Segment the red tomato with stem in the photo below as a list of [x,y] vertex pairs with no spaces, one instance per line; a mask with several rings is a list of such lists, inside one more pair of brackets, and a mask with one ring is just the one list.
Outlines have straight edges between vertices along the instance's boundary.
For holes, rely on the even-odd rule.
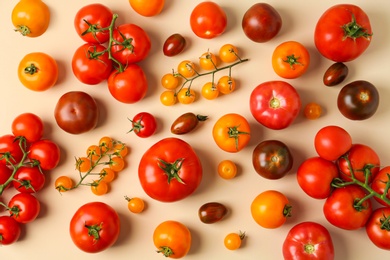
[[102,202],[91,202],[81,206],[74,214],[70,222],[69,230],[71,238],[75,245],[84,252],[91,253],[96,253],[105,250],[113,245],[118,239],[120,232],[120,220],[116,211],[110,206]]
[[180,139],[172,137],[163,139],[154,144],[145,152],[140,161],[138,169],[138,174],[141,185],[145,192],[153,199],[163,202],[174,202],[185,198],[192,194],[197,188],[201,181],[203,172],[201,162],[196,153],[190,145],[184,141]]
[[12,164],[16,164],[20,162],[24,156],[22,148],[23,146],[23,140],[19,139],[18,139],[13,135],[9,134],[5,134],[7,135],[0,136],[0,159],[1,157],[0,163],[7,163],[6,158],[7,156]]
[[8,204],[8,210],[13,218],[18,222],[24,224],[29,223],[35,220],[39,214],[40,212],[40,203],[38,199],[36,197],[29,193],[17,193],[17,194],[13,196],[10,200]]
[[[371,188],[376,192],[389,200],[390,200],[390,193],[388,188],[386,187],[388,182],[390,181],[390,166],[386,166],[381,169],[380,170],[373,180],[371,184]],[[388,207],[390,207],[390,203],[388,203],[382,199],[378,198],[379,197],[374,197],[374,199],[382,205]]]
[[12,132],[14,136],[23,136],[29,142],[34,142],[40,140],[43,136],[44,131],[44,127],[42,119],[38,116],[32,113],[23,113],[14,118],[14,119],[11,126]]
[[382,249],[386,250],[390,250],[390,207],[381,207],[374,210],[371,216],[366,225],[366,232],[369,238],[373,243],[373,244]]
[[40,191],[44,186],[46,178],[45,177],[44,173],[41,172],[38,167],[34,167],[22,166],[16,172],[14,176],[13,185],[19,192],[34,193]]
[[55,168],[58,164],[60,160],[60,154],[61,154],[59,146],[54,142],[48,139],[42,139],[38,141],[33,143],[30,145],[28,153],[28,158],[32,161],[34,165],[38,165],[42,170],[51,170]]
[[0,245],[8,245],[12,244],[18,240],[20,236],[21,232],[21,228],[19,223],[13,218],[9,216],[0,216]]
[[331,7],[322,14],[315,27],[314,38],[315,45],[319,52],[326,58],[338,62],[346,62],[354,60],[358,57],[367,49],[371,42],[372,36],[371,24],[368,16],[360,7],[350,4],[339,4]]
[[287,82],[281,81],[269,81],[261,84],[254,88],[250,96],[250,110],[254,118],[260,123],[268,128],[277,130],[286,128],[291,125],[298,115],[301,108],[301,100],[299,94],[295,88]]
[[332,161],[336,160],[350,149],[352,145],[352,138],[348,132],[344,128],[337,126],[333,125],[329,125],[322,128],[317,132],[314,139],[314,143],[315,149],[318,155],[323,158],[327,160]]
[[154,134],[157,128],[157,122],[155,117],[151,114],[147,112],[142,112],[135,115],[132,120],[130,120],[132,124],[132,128],[129,132],[133,131],[136,135],[142,138],[150,137],[150,136]]
[[332,238],[328,230],[324,226],[320,224],[315,222],[308,221],[306,222],[302,222],[298,224],[291,228],[287,235],[283,244],[283,256],[285,260],[301,259],[322,260],[334,260],[334,248]]

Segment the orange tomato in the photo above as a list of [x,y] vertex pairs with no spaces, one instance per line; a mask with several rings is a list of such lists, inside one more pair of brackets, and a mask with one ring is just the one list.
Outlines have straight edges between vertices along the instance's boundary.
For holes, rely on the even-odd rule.
[[233,161],[229,160],[222,160],[218,165],[217,171],[220,177],[224,179],[231,179],[235,177],[237,173],[237,166]]
[[217,85],[217,89],[218,89],[220,93],[225,94],[229,94],[235,90],[236,85],[236,81],[230,76],[223,76],[218,80]]
[[126,196],[125,197],[125,198],[128,202],[128,208],[130,212],[135,213],[139,213],[143,212],[144,208],[145,208],[145,204],[143,200],[141,198],[137,197],[130,198]]
[[87,171],[91,170],[92,162],[90,158],[86,157],[81,157],[77,159],[76,160],[76,169],[81,172],[89,172]]
[[226,44],[222,46],[219,51],[219,57],[222,62],[229,63],[236,61],[238,58],[238,48],[231,44]]
[[101,168],[100,174],[99,174],[102,181],[106,181],[104,182],[109,183],[113,181],[115,177],[115,171],[114,171],[111,169],[106,167],[102,169]]
[[58,67],[57,63],[54,58],[49,55],[45,53],[39,52],[34,52],[26,55],[23,58],[20,62],[18,68],[18,77],[21,83],[26,87],[31,90],[38,91],[44,91],[54,86],[57,81],[58,77]]
[[192,89],[187,88],[183,88],[178,92],[177,97],[178,101],[182,104],[190,104],[194,102],[196,97],[195,91]]
[[87,157],[91,159],[93,162],[99,159],[101,155],[101,151],[98,145],[90,145],[87,149],[86,153]]
[[165,2],[164,0],[129,0],[130,5],[133,9],[134,11],[143,16],[149,17],[157,15],[161,12],[164,6]]
[[165,90],[167,91],[162,92],[160,96],[160,101],[163,105],[167,106],[171,106],[177,103],[177,98],[174,91],[169,90]]
[[72,188],[73,186],[73,182],[71,178],[67,176],[61,176],[57,178],[55,182],[55,188],[60,192],[65,192]]
[[112,138],[108,136],[103,136],[99,141],[99,146],[102,152],[107,152],[112,149],[112,148],[114,144],[114,142]]
[[219,95],[219,91],[214,83],[210,82],[207,82],[207,83],[203,85],[201,92],[202,96],[207,99],[210,100],[212,100],[218,97]]
[[192,62],[188,60],[184,60],[180,62],[177,69],[178,72],[182,77],[189,78],[195,75],[196,73],[196,65]]
[[208,52],[203,53],[201,57],[199,59],[199,64],[202,69],[207,70],[214,70],[217,68],[218,62],[217,56],[212,53],[208,51]]
[[310,56],[308,51],[305,46],[298,42],[294,41],[287,41],[277,46],[274,51],[272,57],[272,66],[274,70],[280,77],[288,79],[292,79],[297,78],[304,74],[307,70],[310,64]]
[[322,113],[322,109],[320,105],[314,102],[307,103],[304,109],[304,114],[306,118],[311,120],[318,119],[321,115]]
[[104,181],[94,181],[94,183],[95,184],[91,185],[91,189],[92,193],[99,196],[103,195],[107,193],[109,188],[108,183]]
[[242,241],[245,237],[245,232],[241,232],[241,231],[238,233],[230,233],[225,237],[224,242],[225,247],[230,250],[236,250],[240,248],[242,243]]

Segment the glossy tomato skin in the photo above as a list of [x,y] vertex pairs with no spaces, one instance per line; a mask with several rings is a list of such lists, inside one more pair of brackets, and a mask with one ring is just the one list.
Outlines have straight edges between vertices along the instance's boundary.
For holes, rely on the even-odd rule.
[[[369,18],[365,12],[358,6],[350,4],[339,4],[331,7],[322,14],[315,27],[314,38],[315,45],[319,52],[326,58],[336,62],[346,62],[354,60],[358,57],[367,49],[371,42],[372,34],[371,26]],[[352,27],[348,29],[355,33],[351,35],[347,33],[345,27]],[[359,27],[359,31],[355,29]],[[355,18],[355,24],[353,22]]]
[[259,43],[263,43],[268,41],[274,38],[279,32],[282,26],[282,19],[280,15],[275,8],[270,5],[266,3],[256,3],[247,10],[244,15],[242,19],[242,27],[245,34],[249,39],[255,42]]
[[285,260],[301,259],[320,260],[333,260],[335,255],[334,254],[334,248],[332,238],[328,230],[322,225],[316,222],[306,221],[298,224],[291,228],[287,235],[283,244],[283,256]]
[[19,192],[34,193],[40,191],[44,186],[46,178],[44,174],[40,171],[38,167],[34,167],[22,166],[16,172],[14,176],[13,185]]
[[390,230],[389,223],[390,211],[390,207],[381,207],[374,210],[371,216],[366,225],[366,232],[369,238],[373,243],[376,247],[386,250],[390,250]]
[[329,87],[337,85],[345,80],[345,79],[348,75],[349,71],[348,66],[341,62],[336,62],[331,65],[325,72],[323,78],[323,84]]
[[314,143],[315,149],[318,155],[323,158],[327,160],[332,161],[336,160],[350,149],[352,145],[352,138],[348,132],[343,128],[339,126],[333,125],[329,125],[320,129],[316,134],[314,139]]
[[181,53],[185,47],[186,45],[186,41],[184,37],[180,34],[178,33],[174,33],[176,34],[173,34],[166,39],[163,46],[163,51],[164,55],[170,57],[175,56]]
[[370,199],[364,201],[359,209],[355,208],[356,201],[365,197],[367,193],[361,187],[353,185],[349,185],[344,187],[335,189],[331,194],[326,200],[323,207],[324,216],[331,224],[339,228],[347,230],[356,230],[364,227],[368,220],[372,212],[372,204]]
[[28,142],[34,142],[39,140],[43,137],[44,131],[44,126],[43,122],[41,118],[35,114],[26,112],[28,113],[23,113],[15,117],[11,125],[12,132],[14,136],[21,136],[25,137]]
[[61,152],[59,146],[54,142],[48,139],[41,139],[31,144],[28,151],[28,158],[32,161],[40,162],[39,163],[39,165],[42,170],[51,170],[58,166],[60,159]]
[[337,100],[337,104],[338,108],[342,115],[349,119],[354,120],[364,120],[369,118],[373,116],[377,110],[379,106],[380,95],[377,89],[374,85],[367,81],[362,80],[358,80],[349,83],[342,88],[339,93]]
[[252,156],[252,163],[256,172],[261,176],[267,179],[273,179],[271,180],[279,179],[283,177],[292,169],[293,163],[293,157],[291,152],[288,146],[284,143],[278,140],[266,140],[261,142],[257,145],[253,151]]
[[[11,163],[16,164],[20,162],[22,160],[23,156],[23,152],[20,146],[19,145],[20,141],[15,136],[11,134],[7,134],[0,136],[0,154],[9,153]],[[0,160],[0,163],[6,163],[6,159],[4,158]]]
[[165,4],[165,0],[129,0],[130,7],[131,6],[134,10],[134,11],[141,15],[146,17],[150,17],[155,16],[161,13]]
[[111,9],[104,5],[97,3],[86,5],[79,9],[75,16],[74,21],[74,26],[77,33],[81,39],[88,43],[103,44],[109,40],[109,34],[108,30],[100,31],[98,30],[100,29],[109,27],[113,18],[113,13]]
[[29,193],[18,193],[12,197],[8,203],[9,210],[11,215],[17,222],[25,224],[34,221],[38,216],[40,212],[41,206],[39,201],[36,197]]
[[113,71],[108,79],[108,87],[109,91],[114,98],[122,103],[131,104],[135,103],[139,101],[145,97],[148,89],[148,82],[145,74],[143,70],[139,65],[135,64],[129,64],[124,70],[123,72]]
[[[380,170],[373,180],[371,184],[371,188],[376,192],[379,194],[384,194],[386,189],[386,185],[390,178],[390,166],[386,166],[380,169]],[[380,198],[374,197],[375,200],[382,205],[388,207],[390,207],[390,205]],[[390,201],[390,193],[388,190],[386,196]]]
[[191,13],[190,18],[190,25],[192,30],[198,37],[206,39],[211,39],[216,37],[222,34],[225,30],[227,26],[227,16],[224,10],[216,3],[209,1],[204,1],[196,6]]
[[200,121],[204,121],[208,119],[208,117],[206,116],[201,115],[197,115],[191,112],[188,112],[181,115],[177,118],[175,120],[172,124],[171,127],[171,133],[179,135],[185,134],[190,132],[194,130],[199,123]]
[[94,98],[87,93],[82,91],[71,91],[62,95],[58,101],[55,107],[54,115],[58,126],[63,130],[68,133],[73,134],[81,134],[89,131],[95,128],[97,125],[99,117],[99,109],[97,104]]
[[1,237],[0,241],[0,245],[10,245],[16,242],[19,238],[21,234],[21,229],[20,225],[13,217],[9,216],[0,216],[0,237]]
[[301,101],[298,91],[291,85],[284,81],[267,81],[254,88],[250,96],[250,110],[254,118],[260,123],[266,127],[276,130],[284,129],[291,125],[298,115],[301,108]]
[[140,112],[133,117],[132,122],[132,127],[133,127],[131,131],[134,131],[136,135],[142,138],[146,138],[149,137],[155,133],[157,129],[157,122],[155,117],[151,114],[147,112]]
[[[162,139],[150,147],[143,155],[140,161],[138,169],[138,174],[141,185],[145,192],[153,199],[163,202],[174,202],[185,198],[193,193],[199,185],[202,179],[203,171],[200,159],[190,145],[186,142],[177,138],[172,137]],[[172,168],[174,173],[177,173],[177,176],[172,176],[166,172],[162,168],[169,168],[169,164]]]
[[[113,245],[118,239],[120,232],[120,220],[118,215],[114,208],[102,202],[91,202],[83,205],[78,209],[76,211],[72,217],[69,228],[70,235],[72,240],[77,247],[83,251],[89,253],[97,253],[107,249]],[[89,227],[94,227],[98,232],[96,238],[93,233],[89,233]]]
[[333,190],[331,184],[334,179],[339,177],[339,172],[338,168],[334,162],[330,161],[318,156],[306,159],[302,162],[298,168],[296,177],[299,185],[304,192],[311,197],[317,199],[326,199],[330,195]]
[[209,224],[215,223],[221,220],[227,215],[228,211],[228,210],[224,204],[217,202],[209,202],[202,205],[201,206],[198,210],[198,216],[202,223]]

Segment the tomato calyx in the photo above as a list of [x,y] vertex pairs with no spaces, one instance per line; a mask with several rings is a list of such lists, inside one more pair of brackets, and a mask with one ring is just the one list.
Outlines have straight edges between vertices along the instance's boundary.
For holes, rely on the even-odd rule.
[[87,225],[86,223],[84,227],[88,229],[88,234],[89,236],[93,236],[94,243],[96,243],[100,238],[100,232],[102,229],[103,223],[101,223],[97,225]]
[[109,28],[103,28],[99,27],[99,24],[92,24],[88,21],[84,19],[82,20],[88,25],[88,29],[81,33],[81,36],[88,35],[86,34],[91,33],[93,35],[94,39],[98,41],[96,34],[103,31],[105,31]]
[[239,143],[239,136],[242,135],[250,135],[250,133],[248,132],[240,131],[238,130],[239,126],[234,126],[232,127],[228,127],[228,132],[229,138],[234,138],[235,140],[235,145],[237,152],[239,149],[238,150]]
[[37,73],[39,69],[37,69],[39,68],[35,66],[34,63],[31,63],[29,66],[24,69],[24,72],[27,74],[33,75],[33,74]]
[[287,204],[287,206],[286,204],[283,210],[283,216],[287,218],[287,217],[291,217],[292,215],[292,206]]
[[174,255],[174,253],[170,247],[166,246],[161,246],[159,250],[155,251],[158,253],[162,253],[165,257],[171,257],[169,256]]
[[278,98],[274,97],[270,100],[269,104],[270,108],[275,109],[277,109],[281,107],[280,102],[280,100]]
[[383,213],[383,217],[381,218],[380,219],[380,229],[388,231],[390,231],[390,215],[388,216],[385,215],[385,213]]
[[139,120],[135,121],[128,118],[128,119],[132,124],[133,127],[126,133],[129,133],[133,131],[136,133],[139,133],[144,126],[141,124],[143,117],[142,119],[142,115]]
[[304,247],[304,252],[310,255],[314,253],[315,253],[316,249],[315,250],[315,245],[311,244],[305,244]]
[[14,29],[15,32],[19,32],[22,36],[26,36],[30,34],[31,32],[30,28],[28,26],[22,25],[18,25],[16,29]]
[[347,38],[352,38],[353,40],[357,40],[355,39],[362,37],[368,40],[370,40],[371,35],[372,37],[372,32],[371,34],[367,32],[367,30],[359,25],[356,21],[355,15],[353,14],[351,14],[352,18],[352,21],[342,26],[342,28],[344,31],[344,35],[343,40],[345,40]]
[[172,179],[176,179],[179,183],[185,184],[185,183],[180,177],[178,174],[182,166],[182,164],[184,160],[184,158],[179,158],[173,163],[169,163],[161,159],[158,159],[158,165],[164,172],[167,175],[168,179],[168,184],[170,183]]
[[295,56],[293,53],[292,55],[288,55],[285,60],[282,60],[285,62],[289,64],[291,69],[294,70],[294,65],[299,65],[303,66],[303,64],[297,60],[301,59],[299,58],[301,57],[295,57]]

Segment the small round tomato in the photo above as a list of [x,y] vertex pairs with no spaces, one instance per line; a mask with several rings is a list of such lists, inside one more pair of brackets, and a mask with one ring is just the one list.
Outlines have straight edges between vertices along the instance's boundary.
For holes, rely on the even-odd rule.
[[111,157],[109,163],[109,168],[114,171],[117,172],[119,172],[123,170],[125,166],[125,162],[123,158],[118,156],[113,156],[115,157]]
[[181,78],[176,75],[172,73],[168,73],[164,75],[161,80],[161,85],[165,88],[169,90],[173,90],[177,88],[178,87],[181,80]]
[[161,223],[156,227],[153,233],[153,241],[158,253],[162,253],[165,257],[176,258],[174,259],[181,258],[187,255],[191,247],[192,237],[189,229],[183,224],[177,221],[169,220]]
[[390,208],[388,207],[381,207],[374,210],[369,219],[366,225],[366,232],[369,238],[373,243],[376,247],[386,250],[390,250]]
[[142,138],[146,138],[149,137],[155,133],[157,129],[157,122],[154,116],[151,114],[147,112],[141,112],[137,114],[136,114],[131,121],[132,125],[132,129],[129,130],[129,132],[133,131],[136,135]]
[[348,132],[344,129],[338,126],[333,125],[329,125],[322,128],[316,133],[314,140],[315,149],[319,156],[327,160],[332,161],[336,160],[350,149],[352,145],[352,138]]
[[160,101],[163,105],[167,106],[171,106],[177,103],[177,98],[175,92],[170,90],[168,90],[163,92],[162,92],[160,96]]
[[49,26],[50,22],[50,11],[47,5],[43,1],[39,0],[20,0],[14,7],[11,14],[12,22],[16,29],[15,30],[19,32],[24,36],[31,37],[37,37],[41,35],[46,31]]
[[10,245],[16,242],[20,238],[21,232],[21,227],[20,225],[13,217],[9,216],[0,216],[0,245]]
[[98,196],[104,195],[108,193],[109,187],[108,183],[102,180],[98,181],[94,181],[91,186],[91,189],[92,193]]
[[227,16],[224,10],[216,3],[209,1],[204,1],[196,6],[191,13],[190,18],[190,25],[192,30],[198,37],[206,39],[211,39],[216,37],[222,34],[225,30],[227,26]]
[[289,205],[289,201],[287,197],[282,193],[278,191],[274,190],[268,190],[261,193],[255,197],[251,204],[251,214],[256,223],[265,228],[272,229],[277,228],[281,226],[286,222],[287,218],[291,216],[291,211],[292,207]]
[[207,83],[203,85],[201,92],[202,96],[207,99],[209,100],[213,100],[217,98],[219,95],[219,91],[216,85],[212,82],[207,82]]
[[18,77],[21,83],[27,88],[34,91],[44,91],[49,89],[55,85],[57,81],[58,77],[58,66],[56,60],[49,55],[45,53],[39,52],[35,52],[25,55],[20,62],[18,68]]
[[100,138],[98,143],[100,148],[104,153],[109,151],[113,148],[114,144],[114,140],[110,137],[108,136],[104,136]]
[[201,222],[205,223],[206,224],[210,224],[215,223],[222,220],[227,214],[228,212],[228,208],[227,210],[226,206],[221,203],[217,202],[209,202],[200,206],[198,210],[198,216]]
[[58,164],[60,160],[60,154],[61,154],[59,146],[54,142],[48,139],[42,139],[40,140],[35,142],[30,145],[28,153],[28,158],[32,161],[34,165],[37,164],[43,170],[51,170],[55,168]]
[[171,133],[179,135],[185,134],[190,132],[194,130],[199,123],[205,121],[209,118],[207,116],[199,115],[189,112],[188,112],[181,115],[172,123],[171,128]]
[[91,145],[87,148],[86,155],[87,157],[94,162],[100,158],[101,156],[101,151],[98,145]]
[[377,89],[374,85],[369,82],[362,80],[358,80],[350,83],[344,86],[340,91],[337,100],[337,104],[338,108],[342,115],[349,119],[354,120],[364,120],[369,118],[373,116],[377,110],[379,106],[379,101],[380,97]]
[[14,118],[14,119],[11,126],[13,135],[16,136],[23,136],[29,143],[34,142],[40,140],[43,136],[44,131],[44,127],[42,119],[38,116],[32,113],[22,113]]
[[60,192],[65,192],[72,188],[73,186],[73,182],[71,178],[67,176],[59,176],[55,181],[55,189],[56,189]]
[[311,103],[307,103],[304,108],[304,116],[308,119],[313,120],[317,119],[321,116],[322,112],[322,108],[319,104],[314,102],[309,102]]
[[116,174],[115,171],[114,171],[108,167],[105,167],[101,169],[99,175],[100,179],[105,182],[108,183],[112,182],[115,178]]
[[45,177],[44,173],[41,172],[38,167],[33,167],[21,166],[16,172],[13,178],[13,185],[18,192],[35,193],[41,190],[44,186],[46,178]]
[[336,62],[331,65],[325,72],[323,77],[323,81],[324,85],[329,86],[334,86],[344,81],[348,74],[349,70],[347,66],[344,63],[340,62]]
[[276,47],[272,55],[272,66],[277,75],[284,78],[289,79],[294,79],[299,77],[305,73],[309,67],[310,63],[310,56],[308,51],[305,46],[298,42],[294,41],[288,41],[282,43]]
[[179,63],[177,70],[180,75],[185,78],[189,78],[195,75],[196,73],[196,67],[194,63],[188,60],[184,60]]
[[21,161],[23,157],[24,156],[23,151],[20,145],[22,144],[23,140],[21,139],[17,139],[15,135],[8,134],[0,136],[0,153],[2,158],[0,161],[0,163],[6,164],[7,162],[7,157],[9,161],[9,162],[15,165]]
[[241,151],[249,143],[251,134],[250,131],[250,126],[246,118],[241,115],[234,113],[228,113],[219,118],[215,123],[212,132],[213,138],[218,147],[227,152],[234,153]]
[[223,160],[218,164],[217,171],[219,176],[224,179],[230,179],[234,178],[237,174],[237,167],[236,163],[230,160]]
[[180,34],[178,33],[174,33],[176,34],[173,34],[166,39],[163,45],[163,51],[164,55],[170,57],[175,56],[181,53],[184,49],[186,45],[186,41],[184,37]]
[[236,86],[236,82],[234,78],[230,76],[223,76],[218,80],[217,84],[217,88],[221,94],[229,94],[235,90]]
[[220,48],[219,53],[219,57],[221,61],[227,63],[231,63],[237,60],[238,58],[238,50],[236,46],[232,44],[225,44]]
[[194,90],[189,88],[182,88],[177,94],[177,100],[182,104],[191,104],[194,102],[196,98],[196,94]]
[[156,16],[156,15],[160,14],[163,9],[165,2],[164,0],[129,0],[130,5],[133,9],[134,11],[143,16],[148,17]]
[[8,204],[8,209],[11,215],[17,222],[25,224],[33,221],[37,218],[39,214],[41,209],[39,200],[36,197],[29,193],[17,193],[17,194],[13,196],[10,200]]
[[199,59],[199,64],[202,69],[207,70],[214,70],[216,69],[218,64],[218,60],[216,55],[208,51],[208,52],[203,53]]
[[91,169],[92,163],[93,163],[91,159],[87,157],[80,157],[76,159],[76,169],[80,172],[84,173],[90,171]]
[[[371,188],[376,192],[381,195],[390,200],[390,192],[388,189],[386,194],[384,194],[386,191],[386,186],[390,179],[390,166],[386,166],[381,169],[380,170],[376,175],[371,184]],[[375,196],[374,199],[383,206],[390,207],[390,204],[383,200]]]
[[290,150],[286,144],[280,141],[276,140],[266,140],[261,142],[257,145],[253,151],[252,156],[252,163],[255,170],[259,175],[267,179],[279,179],[283,177],[292,169],[293,163],[293,159],[292,154]]
[[230,233],[225,236],[224,240],[224,244],[227,249],[232,250],[236,250],[240,248],[242,243],[242,241],[245,237],[245,232],[241,232],[241,231],[238,233]]
[[127,205],[130,212],[138,214],[139,213],[143,212],[145,208],[145,204],[144,200],[138,197],[134,197],[130,198],[126,196],[125,195],[125,199],[128,201],[128,205]]

